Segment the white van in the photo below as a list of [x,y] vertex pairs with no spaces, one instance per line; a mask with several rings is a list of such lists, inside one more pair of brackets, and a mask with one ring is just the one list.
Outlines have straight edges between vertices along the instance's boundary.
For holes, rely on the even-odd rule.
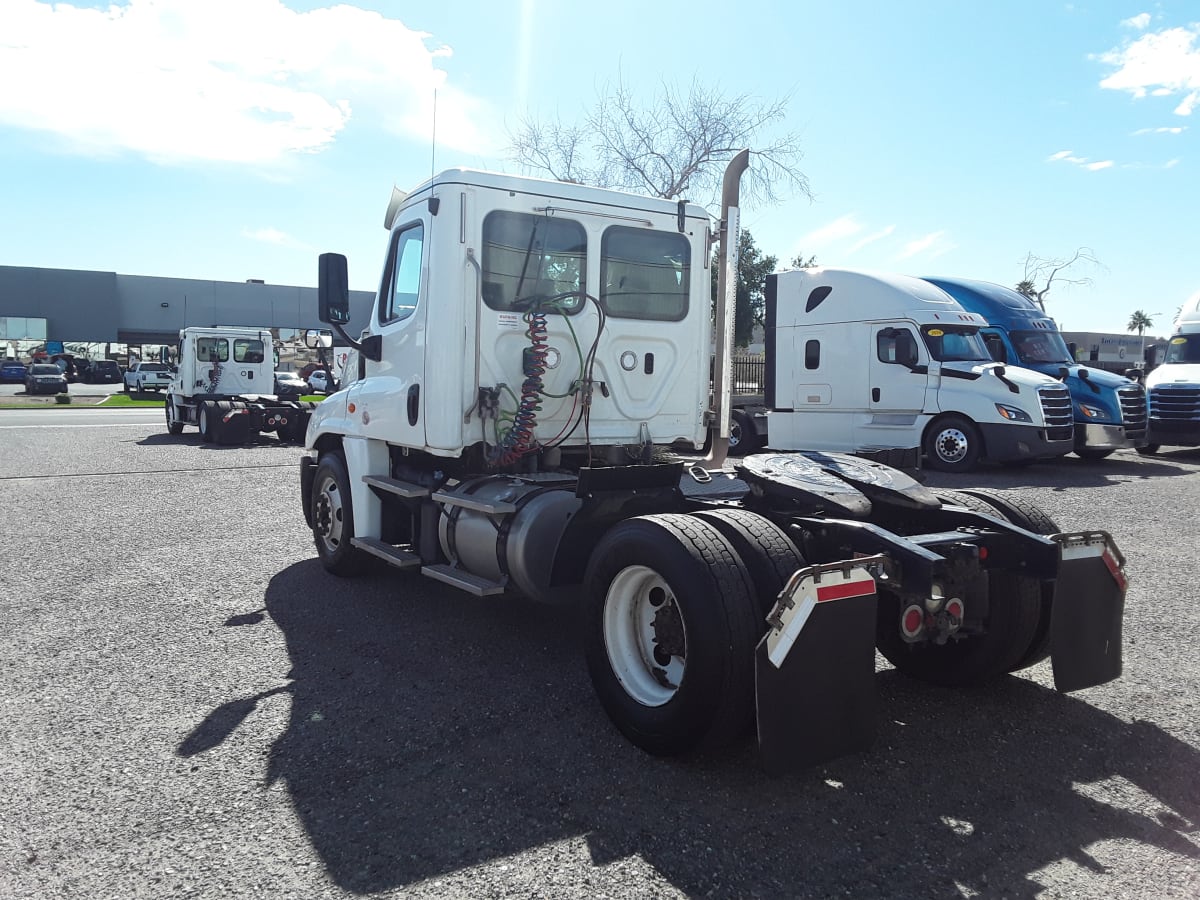
[[1184,304],[1175,323],[1162,362],[1148,373],[1145,382],[1149,399],[1148,442],[1139,452],[1153,455],[1162,445],[1185,446],[1200,446],[1200,293]]
[[966,311],[945,292],[920,278],[831,268],[811,268],[769,275],[766,294],[767,446],[777,450],[807,449],[864,452],[920,447],[928,468],[951,472],[968,472],[980,458],[1001,463],[1022,463],[1065,454],[1073,450],[1074,430],[1070,392],[1059,380],[1027,369],[993,362],[979,332],[988,323],[980,316]]

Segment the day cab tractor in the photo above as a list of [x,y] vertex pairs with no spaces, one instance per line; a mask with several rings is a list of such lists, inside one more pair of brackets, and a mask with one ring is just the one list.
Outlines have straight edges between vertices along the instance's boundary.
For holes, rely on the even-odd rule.
[[[1120,674],[1125,562],[1111,537],[1100,529],[1063,533],[1042,510],[1000,491],[937,491],[877,462],[834,452],[758,453],[728,467],[732,301],[738,234],[738,185],[749,156],[744,150],[727,169],[721,219],[715,225],[701,206],[572,184],[463,169],[443,172],[388,205],[389,245],[376,303],[359,337],[350,337],[346,259],[329,253],[320,258],[319,316],[358,351],[358,376],[312,411],[301,461],[302,508],[324,567],[340,577],[357,574],[372,557],[478,596],[522,595],[537,601],[580,604],[587,663],[598,699],[621,732],[650,754],[677,755],[723,746],[754,727],[766,769],[778,773],[867,748],[875,732],[875,649],[913,678],[941,685],[971,685],[1051,659],[1056,687],[1067,692],[1107,682]],[[701,448],[711,428],[710,451],[693,462],[672,461],[665,449],[680,440]],[[709,290],[709,265],[719,265],[715,316]],[[717,382],[710,401],[709,358],[715,343]]]
[[267,329],[225,326],[221,327],[188,327],[179,332],[177,371],[171,377],[164,406],[169,434],[180,435],[186,425],[196,425],[203,440],[213,443],[234,445],[248,442],[261,433],[276,433],[282,441],[297,442],[303,438],[314,402],[282,398],[274,394],[276,362],[271,331]]

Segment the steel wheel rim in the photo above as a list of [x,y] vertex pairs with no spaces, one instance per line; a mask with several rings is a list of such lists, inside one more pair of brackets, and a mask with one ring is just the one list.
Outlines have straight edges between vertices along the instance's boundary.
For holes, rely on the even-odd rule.
[[344,508],[340,491],[336,479],[325,475],[317,486],[314,507],[314,530],[322,543],[329,552],[335,552],[341,545],[344,523]]
[[628,695],[640,704],[651,707],[663,706],[673,698],[681,685],[686,670],[686,638],[683,619],[673,592],[661,575],[649,567],[634,565],[622,569],[610,582],[605,599],[603,628],[606,650],[612,671]]
[[935,450],[939,458],[946,463],[954,463],[961,462],[967,455],[969,447],[967,436],[960,430],[955,428],[946,428],[939,432],[935,440]]

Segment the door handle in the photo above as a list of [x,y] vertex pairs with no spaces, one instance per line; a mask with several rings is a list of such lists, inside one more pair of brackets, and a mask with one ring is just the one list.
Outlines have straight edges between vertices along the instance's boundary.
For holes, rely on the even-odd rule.
[[872,388],[872,402],[879,402],[881,397],[881,392],[879,388]]
[[410,386],[407,396],[407,416],[409,425],[414,426],[417,424],[419,412],[419,405],[420,387],[418,383]]

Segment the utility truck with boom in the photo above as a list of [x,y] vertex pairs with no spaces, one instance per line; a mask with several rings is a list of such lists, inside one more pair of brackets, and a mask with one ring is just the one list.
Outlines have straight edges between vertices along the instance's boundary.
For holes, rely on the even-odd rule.
[[[1125,579],[1120,551],[1103,530],[1063,532],[1037,507],[997,491],[934,491],[883,465],[837,453],[759,454],[727,467],[738,182],[749,157],[743,150],[726,171],[722,215],[715,229],[703,207],[561,182],[466,170],[447,170],[391,202],[385,220],[390,242],[374,310],[360,336],[350,338],[346,257],[325,253],[320,264],[319,315],[359,352],[358,377],[313,410],[300,469],[302,508],[323,566],[338,576],[354,575],[374,556],[413,577],[429,577],[476,596],[524,595],[540,602],[580,603],[586,661],[599,700],[618,729],[650,754],[675,755],[727,744],[754,727],[766,769],[779,772],[867,748],[875,731],[875,649],[913,678],[944,685],[971,685],[1051,658],[1056,686],[1064,692],[1107,682],[1119,675]],[[679,439],[701,447],[712,428],[709,456],[692,464],[663,461],[665,448]],[[716,321],[716,400],[709,410],[709,352]],[[716,318],[709,294],[709,264],[719,264]]]
[[281,440],[298,442],[303,438],[314,402],[295,399],[281,399],[274,392],[276,362],[271,331],[267,329],[226,326],[185,328],[179,332],[178,365],[167,389],[165,412],[168,431],[174,435],[181,434],[186,424],[196,426],[205,441],[222,444],[242,444],[263,432],[275,432]]
[[1140,384],[1121,375],[1076,363],[1054,321],[1030,298],[1010,288],[987,282],[959,278],[925,277],[927,281],[951,295],[963,308],[981,316],[987,321],[980,333],[992,358],[1001,363],[1020,366],[1060,380],[1070,392],[1074,433],[1074,453],[1083,459],[1096,460],[1105,458],[1118,449],[1134,449],[1145,445],[1147,418],[1146,391]]

